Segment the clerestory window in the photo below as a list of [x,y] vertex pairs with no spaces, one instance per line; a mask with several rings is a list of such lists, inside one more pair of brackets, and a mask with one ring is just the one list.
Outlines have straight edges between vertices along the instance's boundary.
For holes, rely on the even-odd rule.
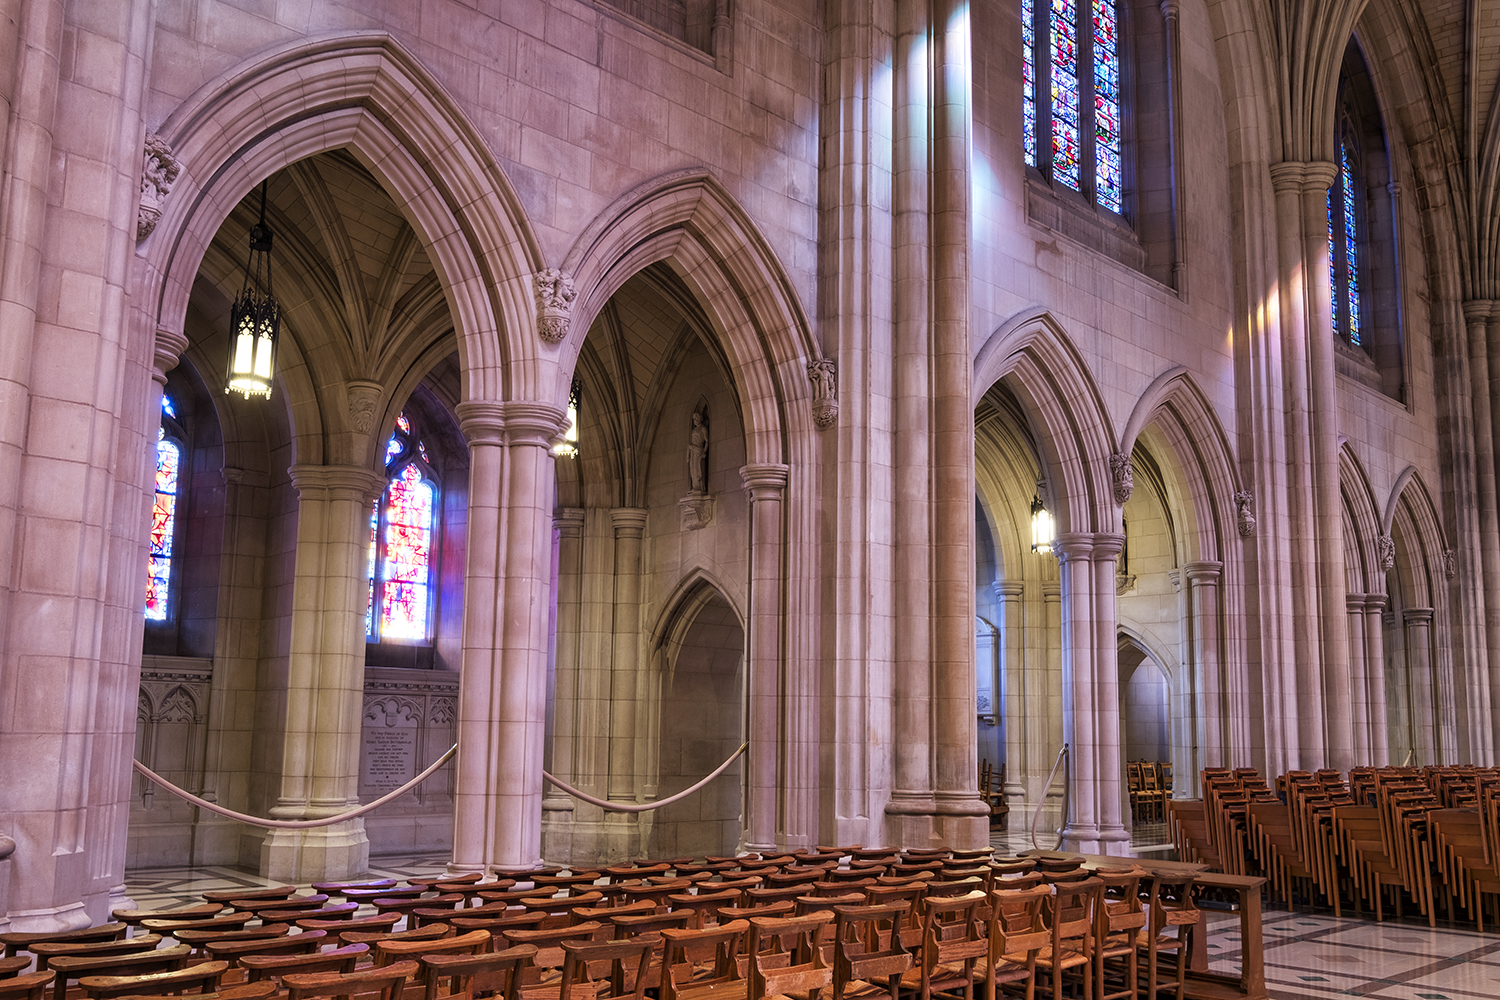
[[428,451],[412,419],[403,410],[384,451],[388,487],[372,508],[368,571],[369,583],[366,623],[367,641],[430,642],[436,584],[433,575],[439,512],[437,482]]
[[187,435],[179,422],[171,397],[163,393],[156,451],[155,491],[151,519],[145,617],[148,622],[163,623],[171,620],[177,606],[173,599],[175,557],[178,550],[181,519],[179,512],[184,508],[185,480],[184,475]]

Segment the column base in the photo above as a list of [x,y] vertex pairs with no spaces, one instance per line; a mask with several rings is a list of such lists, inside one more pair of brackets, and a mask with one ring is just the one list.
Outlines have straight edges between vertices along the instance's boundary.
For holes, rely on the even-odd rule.
[[262,877],[283,881],[303,883],[315,880],[337,880],[354,878],[368,871],[369,845],[361,818],[326,827],[303,830],[272,830],[262,843],[259,870]]

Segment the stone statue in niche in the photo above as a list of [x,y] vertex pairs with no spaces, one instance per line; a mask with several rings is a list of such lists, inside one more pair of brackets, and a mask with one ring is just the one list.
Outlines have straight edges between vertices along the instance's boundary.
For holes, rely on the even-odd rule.
[[693,412],[688,439],[686,459],[689,477],[689,493],[679,501],[683,530],[697,530],[707,525],[712,519],[714,511],[714,500],[706,490],[707,481],[709,434],[706,403]]
[[691,493],[706,493],[707,454],[708,448],[708,431],[703,412],[695,412],[692,416],[692,425],[689,436],[687,454],[687,459]]

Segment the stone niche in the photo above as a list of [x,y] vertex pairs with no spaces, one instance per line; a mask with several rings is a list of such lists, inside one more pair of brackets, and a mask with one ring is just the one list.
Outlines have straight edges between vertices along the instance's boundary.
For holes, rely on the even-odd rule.
[[[206,720],[213,661],[199,658],[145,656],[142,663],[134,757],[175,784],[199,795],[204,791]],[[133,775],[126,865],[133,868],[179,865],[202,851],[195,839],[204,834],[195,822],[196,808],[173,794],[159,788],[137,773]]]
[[[456,741],[456,709],[459,681],[457,672],[376,667],[366,668],[361,731],[360,801],[368,802],[401,787],[449,749]],[[400,853],[443,852],[451,851],[455,780],[454,764],[450,762],[417,787],[364,817],[371,855]]]

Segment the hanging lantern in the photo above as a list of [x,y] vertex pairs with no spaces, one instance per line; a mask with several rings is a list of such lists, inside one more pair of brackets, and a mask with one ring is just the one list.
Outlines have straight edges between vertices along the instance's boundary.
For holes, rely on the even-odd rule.
[[575,375],[571,385],[567,411],[568,425],[561,438],[552,448],[553,454],[558,457],[577,458],[579,438],[578,415],[581,387],[580,379]]
[[1034,497],[1031,507],[1032,549],[1033,553],[1051,554],[1054,532],[1052,516],[1037,492]]
[[272,293],[271,254],[274,236],[265,223],[266,182],[262,183],[260,219],[250,230],[249,239],[250,250],[243,287],[234,301],[231,311],[231,344],[226,390],[240,393],[247,399],[253,396],[268,398],[271,394],[275,345],[279,331],[279,306]]

